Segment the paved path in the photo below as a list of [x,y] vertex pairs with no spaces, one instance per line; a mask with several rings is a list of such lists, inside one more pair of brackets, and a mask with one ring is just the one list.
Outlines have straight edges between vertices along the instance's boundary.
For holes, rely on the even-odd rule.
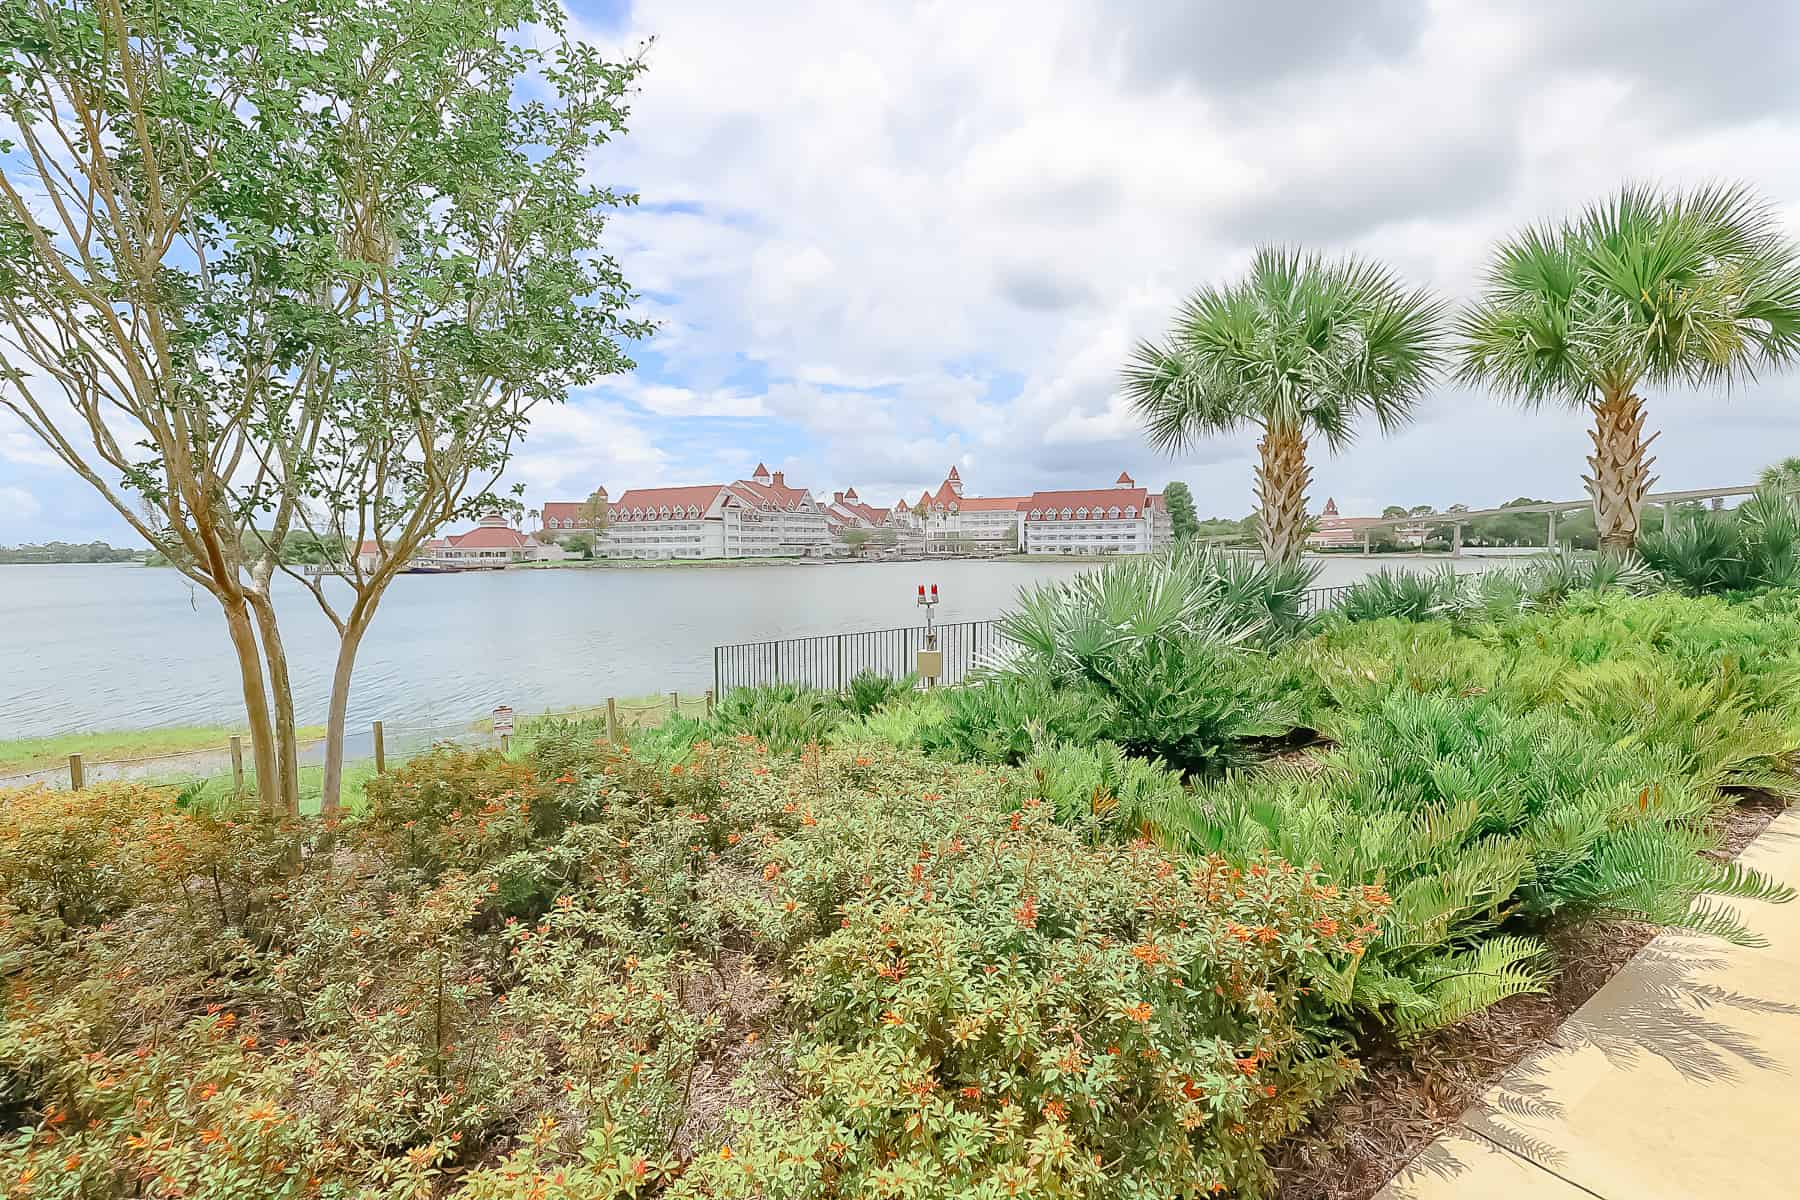
[[[1661,934],[1571,1017],[1544,1049],[1515,1068],[1381,1193],[1377,1200],[1735,1200],[1800,1196],[1800,920],[1800,902],[1785,904],[1734,903],[1745,924],[1768,940],[1767,948],[1747,949],[1671,933]],[[1800,809],[1780,816],[1747,849],[1740,860],[1800,888]]]

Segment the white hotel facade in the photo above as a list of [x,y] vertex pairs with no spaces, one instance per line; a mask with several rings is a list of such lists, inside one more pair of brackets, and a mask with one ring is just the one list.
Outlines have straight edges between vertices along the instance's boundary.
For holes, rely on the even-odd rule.
[[[760,463],[750,478],[726,484],[628,490],[613,501],[601,487],[591,502],[548,502],[542,510],[543,531],[553,537],[587,531],[594,536],[597,556],[656,559],[817,556],[832,552],[834,544],[824,513],[807,490],[788,486],[782,472],[770,472]],[[592,514],[601,511],[606,515],[598,530]]]
[[1027,496],[967,497],[955,466],[935,492],[924,492],[916,504],[878,508],[862,502],[852,487],[822,503],[760,464],[749,479],[727,484],[629,490],[613,501],[602,487],[589,502],[546,502],[541,533],[553,539],[582,532],[593,534],[596,554],[609,557],[664,559],[693,558],[816,557],[845,552],[844,531],[855,528],[886,534],[902,549],[935,554],[1018,551],[1033,554],[1143,554],[1167,545],[1173,534],[1162,496],[1139,487],[1123,472],[1111,488],[1069,491],[1039,491]]

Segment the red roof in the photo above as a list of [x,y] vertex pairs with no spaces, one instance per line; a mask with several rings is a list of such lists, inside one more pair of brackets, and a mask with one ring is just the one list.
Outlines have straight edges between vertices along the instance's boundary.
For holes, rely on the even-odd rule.
[[587,505],[587,501],[571,501],[567,502],[546,502],[542,505],[541,520],[547,526],[553,519],[559,521],[585,521],[589,518],[583,511]]
[[460,549],[524,549],[531,545],[530,539],[521,532],[505,526],[480,526],[463,534],[452,534],[448,539],[451,546]]
[[1023,497],[1015,496],[1011,497],[961,497],[957,502],[961,511],[967,512],[982,511],[1016,511]]
[[1135,484],[1127,472],[1122,471],[1115,482],[1117,484],[1126,485],[1128,486]]
[[[1145,488],[1113,488],[1036,492],[1017,503],[1018,510],[1026,512],[1028,521],[1032,510],[1054,510],[1059,520],[1062,508],[1099,510],[1097,516],[1104,518],[1107,511],[1116,506],[1122,510],[1127,507],[1134,507],[1140,515],[1148,509],[1150,497]],[[1089,519],[1094,519],[1095,515],[1091,510]]]
[[377,542],[373,540],[366,540],[361,543],[359,550],[359,556],[367,556],[381,553],[381,548]]
[[810,494],[804,489],[788,486],[783,475],[777,472],[770,482],[765,484],[757,480],[740,480],[731,485],[731,490],[741,498],[764,510],[775,509],[789,510],[795,507]]
[[949,470],[946,478],[949,480],[961,480],[956,467],[952,465]]
[[678,507],[684,510],[692,505],[703,512],[709,509],[724,485],[709,484],[678,487],[629,489],[609,505],[609,510],[623,514],[635,509],[658,512],[665,505],[672,510]]

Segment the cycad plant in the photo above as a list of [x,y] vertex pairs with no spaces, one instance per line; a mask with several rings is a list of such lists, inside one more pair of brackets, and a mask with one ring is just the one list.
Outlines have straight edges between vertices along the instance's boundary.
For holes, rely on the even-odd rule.
[[1690,594],[1742,592],[1767,588],[1788,588],[1800,584],[1800,500],[1779,490],[1765,487],[1733,512],[1702,511],[1683,515],[1670,529],[1645,531],[1637,547],[1645,561]]
[[1306,626],[1301,600],[1317,569],[1308,565],[1258,562],[1201,547],[1183,546],[1161,556],[1128,560],[1021,593],[1018,607],[996,623],[1005,650],[985,667],[990,686],[1027,681],[1081,697],[1101,719],[1098,733],[1137,754],[1162,758],[1181,770],[1203,774],[1240,756],[1245,738],[1282,732],[1288,714],[1253,649],[1285,640]]
[[1261,432],[1255,487],[1259,505],[1259,538],[1270,562],[1291,562],[1301,553],[1307,525],[1308,440],[1319,437],[1335,452],[1353,440],[1358,419],[1369,415],[1384,432],[1403,424],[1442,363],[1443,304],[1424,291],[1406,289],[1383,267],[1353,258],[1333,262],[1289,249],[1265,248],[1256,254],[1247,277],[1226,286],[1200,288],[1183,304],[1163,341],[1139,343],[1124,372],[1124,390],[1146,422],[1149,438],[1156,447],[1173,452],[1202,438],[1256,426]]
[[1752,870],[1701,855],[1715,845],[1704,820],[1719,800],[1709,777],[1747,764],[1721,760],[1711,742],[1697,747],[1704,762],[1656,742],[1617,743],[1549,711],[1514,713],[1491,697],[1421,694],[1404,685],[1393,690],[1346,732],[1342,746],[1308,769],[1279,766],[1193,793],[1161,788],[1144,795],[1152,828],[1173,845],[1250,860],[1269,850],[1292,861],[1317,863],[1342,886],[1386,887],[1393,902],[1366,954],[1347,962],[1329,997],[1405,1035],[1455,1021],[1513,994],[1540,989],[1548,978],[1537,933],[1553,920],[1607,915],[1647,921],[1754,945],[1759,941],[1717,897],[1786,901],[1792,890]]
[[1628,187],[1562,225],[1528,227],[1496,248],[1481,297],[1458,323],[1463,344],[1460,378],[1489,384],[1528,408],[1551,403],[1587,410],[1592,416],[1589,488],[1602,548],[1628,552],[1637,539],[1640,509],[1653,480],[1641,387],[1673,385],[1728,385],[1800,354],[1800,257],[1769,205],[1743,186],[1718,186],[1678,194],[1647,187]]

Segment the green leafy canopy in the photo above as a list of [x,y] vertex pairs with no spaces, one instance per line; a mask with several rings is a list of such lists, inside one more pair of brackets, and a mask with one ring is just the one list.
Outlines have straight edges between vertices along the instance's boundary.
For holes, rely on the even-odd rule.
[[1353,440],[1355,418],[1367,412],[1384,432],[1400,426],[1443,363],[1442,303],[1425,291],[1406,289],[1385,267],[1355,258],[1334,261],[1282,247],[1258,250],[1248,275],[1234,284],[1199,289],[1182,305],[1170,334],[1161,343],[1140,342],[1124,371],[1125,393],[1146,420],[1151,443],[1165,450],[1179,449],[1197,439],[1250,425],[1318,433],[1336,450]]
[[1599,391],[1622,394],[1641,383],[1729,384],[1764,367],[1790,362],[1800,351],[1800,258],[1769,204],[1743,185],[1721,185],[1674,193],[1647,186],[1629,186],[1560,225],[1536,225],[1521,231],[1497,247],[1480,297],[1457,322],[1463,348],[1460,378],[1490,384],[1525,404],[1590,402]]

